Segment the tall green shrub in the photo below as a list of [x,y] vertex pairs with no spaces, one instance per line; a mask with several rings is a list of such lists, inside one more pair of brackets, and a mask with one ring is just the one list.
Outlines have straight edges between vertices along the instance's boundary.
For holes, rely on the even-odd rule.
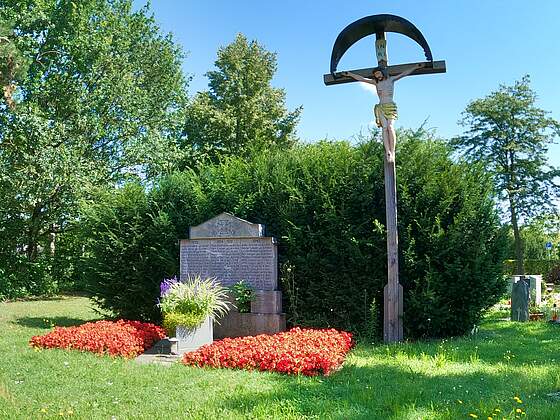
[[174,228],[165,212],[160,211],[154,203],[150,201],[143,188],[136,184],[129,184],[123,188],[101,196],[97,202],[89,207],[84,215],[87,221],[84,225],[84,264],[86,289],[102,308],[113,311],[119,316],[130,319],[159,320],[160,313],[156,306],[159,293],[159,284],[164,277],[169,277],[179,269],[177,260],[178,252],[177,239]]
[[[278,238],[285,304],[291,324],[341,328],[363,333],[371,320],[370,305],[373,299],[381,303],[386,274],[385,211],[383,178],[382,145],[374,140],[355,146],[342,142],[322,142],[287,150],[272,150],[254,155],[251,159],[229,158],[219,164],[168,176],[144,194],[137,187],[120,190],[119,212],[113,209],[115,204],[98,205],[98,210],[111,215],[109,223],[97,223],[98,229],[89,257],[97,266],[97,276],[105,282],[96,288],[97,300],[119,313],[122,306],[134,302],[139,311],[143,305],[152,305],[157,295],[156,284],[178,264],[177,240],[187,236],[188,228],[224,211],[267,226],[267,234]],[[492,200],[490,182],[480,167],[452,162],[448,147],[419,133],[401,132],[397,172],[398,180],[401,281],[405,289],[405,325],[409,337],[454,335],[466,332],[479,320],[481,312],[495,302],[505,286],[501,276],[504,242]],[[108,288],[118,271],[122,277],[143,260],[145,269],[128,276],[126,298],[122,288]],[[115,226],[134,226],[135,243],[124,241]],[[152,251],[148,260],[140,245],[150,243]],[[120,242],[128,243],[126,256],[121,256]],[[133,288],[144,290],[138,298],[133,292]],[[132,212],[127,203],[141,207]]]

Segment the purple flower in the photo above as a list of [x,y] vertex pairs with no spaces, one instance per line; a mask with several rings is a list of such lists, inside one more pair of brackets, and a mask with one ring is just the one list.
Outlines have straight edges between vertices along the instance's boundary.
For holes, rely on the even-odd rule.
[[175,276],[172,278],[168,279],[164,279],[160,284],[160,296],[163,297],[169,290],[174,284],[178,283],[177,277]]

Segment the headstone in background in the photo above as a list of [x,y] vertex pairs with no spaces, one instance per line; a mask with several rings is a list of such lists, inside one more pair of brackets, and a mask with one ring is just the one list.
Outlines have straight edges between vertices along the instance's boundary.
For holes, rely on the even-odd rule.
[[519,280],[512,284],[511,303],[511,321],[521,321],[523,322],[529,320],[529,310],[530,292],[530,288],[528,279],[520,278]]
[[[541,305],[542,301],[542,275],[525,275],[525,278],[529,281],[530,295],[530,304]],[[520,280],[522,276],[512,276],[508,288],[508,292],[512,294],[512,286]]]
[[251,313],[245,314],[232,310],[214,326],[214,337],[218,338],[273,333],[285,330],[285,316],[282,312],[281,301],[281,293],[278,289],[278,265],[276,240],[271,237],[264,237],[264,225],[251,223],[227,213],[223,213],[189,230],[190,238],[180,241],[180,277],[183,282],[190,276],[199,275],[204,278],[215,277],[218,282],[227,287],[243,280],[255,290],[256,297],[251,306]]

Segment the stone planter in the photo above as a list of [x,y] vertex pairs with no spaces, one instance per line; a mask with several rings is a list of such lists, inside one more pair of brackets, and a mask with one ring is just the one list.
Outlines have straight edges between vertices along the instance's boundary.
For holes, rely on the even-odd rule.
[[206,344],[211,344],[213,341],[213,320],[208,316],[201,325],[193,329],[188,328],[181,326],[177,326],[176,330],[177,348],[177,353],[182,354],[191,351],[193,351]]

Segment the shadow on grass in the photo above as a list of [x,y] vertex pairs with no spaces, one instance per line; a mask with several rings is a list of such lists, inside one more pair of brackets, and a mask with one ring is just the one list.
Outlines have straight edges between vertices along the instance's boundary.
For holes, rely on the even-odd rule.
[[233,393],[223,402],[223,406],[242,416],[257,416],[268,413],[278,417],[290,414],[298,418],[311,417],[337,419],[386,419],[417,418],[430,418],[437,413],[439,418],[469,418],[469,413],[476,412],[479,418],[488,418],[497,407],[506,415],[517,408],[530,409],[526,404],[520,405],[512,398],[519,394],[524,399],[531,392],[538,391],[543,400],[550,389],[549,377],[531,378],[522,373],[516,376],[488,373],[475,368],[470,372],[435,374],[416,371],[410,367],[381,363],[373,366],[346,366],[340,371],[327,378],[300,378],[275,376],[273,391],[243,393],[239,392]]
[[[505,418],[514,418],[516,408],[526,410],[527,418],[558,419],[559,402],[552,401],[546,394],[558,391],[560,374],[559,359],[560,326],[543,323],[527,324],[499,322],[487,324],[476,337],[410,343],[399,345],[358,345],[342,370],[326,378],[311,378],[276,375],[270,376],[273,386],[260,392],[235,392],[223,400],[223,406],[241,416],[265,417],[270,414],[274,417],[353,419],[454,418],[468,418],[471,412],[482,418],[492,417],[494,409],[499,408]],[[521,396],[523,405],[515,401],[514,396]]]
[[61,301],[66,299],[66,296],[60,295],[56,295],[52,296],[31,296],[19,298],[9,299],[3,301],[4,303],[25,302],[46,301]]
[[64,327],[74,326],[93,321],[94,320],[87,320],[79,318],[75,318],[62,316],[58,316],[54,317],[24,317],[18,318],[12,323],[22,326],[32,328],[50,329],[55,326]]

